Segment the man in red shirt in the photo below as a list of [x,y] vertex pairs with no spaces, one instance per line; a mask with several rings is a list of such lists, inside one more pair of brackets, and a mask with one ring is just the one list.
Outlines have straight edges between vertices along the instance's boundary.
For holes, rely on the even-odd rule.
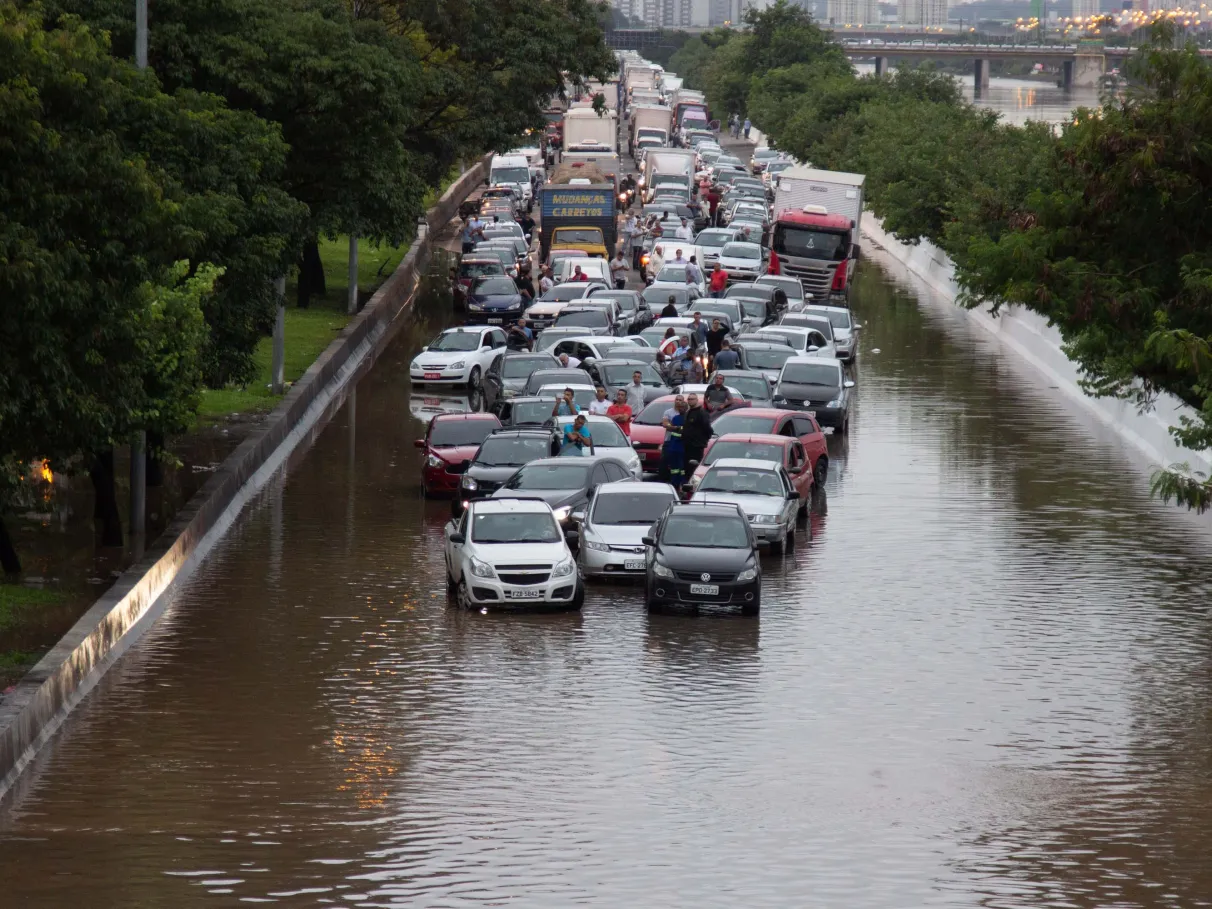
[[714,298],[722,298],[726,289],[728,280],[728,273],[717,263],[711,275],[710,284],[710,295]]
[[710,223],[713,225],[718,225],[718,209],[721,201],[721,197],[717,185],[711,185],[706,194],[706,199],[709,205]]
[[583,272],[581,266],[574,266],[574,274],[569,280],[573,282],[586,282],[589,280],[588,275]]
[[616,393],[615,403],[611,404],[605,413],[618,424],[624,435],[630,438],[630,427],[633,414],[632,408],[627,404],[627,390],[620,388]]

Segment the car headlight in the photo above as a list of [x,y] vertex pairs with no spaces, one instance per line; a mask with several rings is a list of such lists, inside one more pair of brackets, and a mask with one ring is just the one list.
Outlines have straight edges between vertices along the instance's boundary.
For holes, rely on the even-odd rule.
[[414,359],[410,365],[410,369],[415,370],[420,370],[419,359]]
[[563,522],[567,520],[571,513],[571,506],[562,506],[562,507],[555,509],[553,513],[555,518],[559,522]]
[[658,577],[670,579],[674,577],[673,571],[659,562],[654,561],[653,566],[654,574]]
[[470,569],[472,574],[477,577],[484,578],[492,578],[496,575],[492,566],[472,556],[470,563]]
[[478,489],[478,483],[474,478],[465,475],[461,481],[462,488],[470,491],[474,491]]
[[448,370],[458,370],[464,368],[466,365],[466,361],[457,361],[445,367]]
[[480,303],[476,302],[468,301],[467,306],[470,311],[484,311],[484,305]]
[[555,566],[551,577],[558,578],[567,577],[575,571],[575,564],[572,559],[568,559]]
[[751,521],[752,523],[761,524],[774,524],[778,522],[779,516],[775,514],[760,514],[752,516]]
[[517,391],[512,389],[504,389],[502,392],[502,398],[511,398],[517,396]]
[[609,545],[595,541],[583,540],[581,545],[590,550],[604,552],[609,552],[610,548]]
[[826,406],[830,408],[836,408],[841,406],[842,402],[840,398],[832,400],[828,402]]
[[756,577],[756,567],[747,569],[738,574],[737,581],[744,582],[754,580]]
[[427,465],[432,468],[442,467],[445,462],[441,458],[434,454],[430,454],[427,459]]

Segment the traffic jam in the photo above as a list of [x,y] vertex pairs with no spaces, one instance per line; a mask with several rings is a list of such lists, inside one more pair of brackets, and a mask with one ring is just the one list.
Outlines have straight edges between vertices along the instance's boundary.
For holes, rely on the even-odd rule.
[[816,170],[773,149],[748,145],[749,124],[713,118],[703,95],[632,52],[620,52],[618,80],[591,84],[550,109],[541,142],[492,157],[485,187],[463,206],[458,263],[451,276],[456,324],[429,341],[411,362],[412,412],[427,428],[419,440],[422,494],[450,502],[442,546],[448,592],[461,608],[480,611],[580,609],[589,583],[642,582],[647,609],[760,613],[763,559],[782,557],[811,536],[810,513],[822,508],[830,464],[829,436],[846,438],[854,411],[859,325],[849,307],[863,190],[863,175]]

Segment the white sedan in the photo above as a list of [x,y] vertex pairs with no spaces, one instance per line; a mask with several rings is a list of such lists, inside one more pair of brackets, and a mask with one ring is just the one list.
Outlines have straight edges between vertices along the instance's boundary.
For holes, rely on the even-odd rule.
[[580,608],[584,595],[574,559],[550,506],[540,499],[491,498],[472,500],[460,518],[445,525],[444,552],[448,589],[454,592],[459,605],[465,608],[508,608],[544,606],[550,608]]
[[656,275],[650,287],[654,289],[669,288],[693,288],[695,296],[701,297],[706,295],[705,277],[702,267],[699,268],[700,281],[687,281],[687,266],[683,264],[677,264],[668,260]]
[[765,264],[761,246],[756,243],[738,241],[729,243],[722,247],[719,253],[718,262],[721,268],[727,272],[729,284],[739,281],[753,281],[765,272]]
[[680,502],[678,492],[669,484],[616,482],[598,486],[583,512],[573,512],[573,520],[579,523],[581,535],[578,561],[582,577],[642,577],[647,567],[644,537],[648,535],[653,524],[662,517],[668,507]]
[[410,375],[414,387],[429,385],[465,385],[469,387],[478,387],[493,358],[506,346],[506,334],[500,327],[466,326],[447,329],[422,349],[410,365]]

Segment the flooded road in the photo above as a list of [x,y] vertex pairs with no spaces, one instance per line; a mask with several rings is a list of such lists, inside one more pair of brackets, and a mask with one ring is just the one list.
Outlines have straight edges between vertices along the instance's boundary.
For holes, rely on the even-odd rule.
[[849,442],[832,439],[827,513],[813,515],[815,539],[781,560],[768,558],[761,619],[647,616],[638,588],[591,586],[583,614],[528,617],[459,614],[446,604],[439,544],[449,505],[418,497],[418,415],[445,404],[410,394],[406,364],[442,316],[408,331],[289,475],[254,504],[154,628],[92,692],[0,811],[0,877],[4,907],[219,907],[269,901],[280,905],[610,907],[1192,907],[1212,904],[1212,652],[1208,612],[1212,583],[1206,525],[1149,502],[1145,480],[1124,450],[954,309],[908,291],[866,259],[853,302],[864,327],[857,373],[859,401]]

